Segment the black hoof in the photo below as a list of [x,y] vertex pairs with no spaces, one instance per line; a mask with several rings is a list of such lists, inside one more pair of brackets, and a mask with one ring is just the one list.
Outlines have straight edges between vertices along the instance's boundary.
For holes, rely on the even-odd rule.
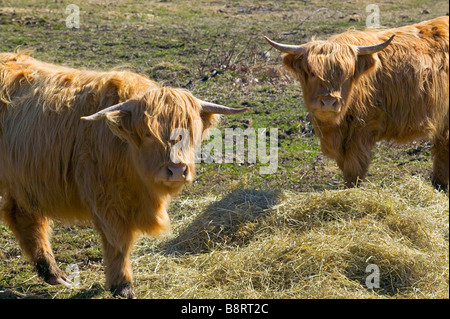
[[448,183],[443,182],[439,181],[441,180],[435,179],[433,181],[432,179],[432,184],[436,190],[441,191],[447,191],[448,187]]
[[36,268],[39,276],[44,279],[44,281],[51,285],[63,285],[67,287],[71,287],[71,282],[67,279],[62,271],[57,267],[55,262],[51,260],[45,258],[41,258],[36,261]]
[[111,288],[111,292],[112,292],[114,297],[116,297],[128,299],[136,299],[135,292],[134,294],[133,288],[131,283],[126,283]]

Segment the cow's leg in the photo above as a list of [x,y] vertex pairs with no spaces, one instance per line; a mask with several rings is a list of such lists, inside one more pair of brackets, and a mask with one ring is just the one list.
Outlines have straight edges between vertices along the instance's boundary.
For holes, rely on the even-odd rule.
[[449,132],[448,127],[443,133],[434,138],[432,147],[431,151],[433,159],[433,168],[432,181],[433,185],[436,189],[440,189],[445,190],[448,188],[449,178]]
[[345,185],[346,187],[351,188],[359,185],[366,177],[371,160],[372,155],[371,150],[373,146],[373,143],[366,141],[366,143],[362,143],[359,139],[346,144],[345,150],[343,149],[342,155],[337,160],[337,165],[342,169]]
[[346,188],[350,188],[361,185],[361,183],[365,178],[367,174],[369,163],[370,165],[370,155],[368,160],[364,160],[355,156],[347,156],[340,166],[343,172],[344,181]]
[[16,204],[15,200],[8,195],[6,195],[1,209],[6,223],[17,239],[22,250],[35,266],[39,276],[43,278],[48,283],[53,285],[57,284],[70,285],[63,272],[57,266],[51,247],[49,240],[49,235],[50,229],[47,218],[39,214],[32,214],[22,209]]
[[105,266],[106,286],[115,296],[131,299],[135,298],[132,282],[132,270],[129,257],[135,236],[130,230],[126,229],[126,223],[112,220],[115,217],[109,216],[109,220],[97,220],[95,223],[98,230],[101,235],[103,246],[103,257]]

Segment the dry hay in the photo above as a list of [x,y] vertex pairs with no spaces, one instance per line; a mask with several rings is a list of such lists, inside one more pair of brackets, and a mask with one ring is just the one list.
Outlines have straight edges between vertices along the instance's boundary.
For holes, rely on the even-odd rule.
[[[172,208],[175,213],[173,234],[156,242],[144,239],[139,243],[133,267],[137,268],[136,281],[137,290],[145,297],[158,298],[402,298],[448,298],[448,219],[449,207],[447,194],[436,191],[424,181],[415,178],[381,187],[368,183],[362,188],[311,193],[292,193],[277,191],[238,188],[218,200],[213,197],[198,199],[180,199]],[[368,264],[376,264],[380,270],[379,288],[367,289],[366,284]]]

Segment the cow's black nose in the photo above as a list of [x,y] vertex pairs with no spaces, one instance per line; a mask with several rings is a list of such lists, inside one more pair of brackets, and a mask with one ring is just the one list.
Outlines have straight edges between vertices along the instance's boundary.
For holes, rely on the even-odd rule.
[[336,107],[337,103],[337,99],[335,98],[322,98],[321,101],[322,107],[329,109],[334,109]]
[[189,172],[189,167],[185,164],[171,164],[167,166],[169,180],[174,181],[185,181],[187,177]]

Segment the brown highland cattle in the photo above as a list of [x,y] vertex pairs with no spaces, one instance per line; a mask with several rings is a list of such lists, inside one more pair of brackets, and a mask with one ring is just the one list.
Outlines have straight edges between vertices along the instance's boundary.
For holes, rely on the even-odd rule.
[[379,140],[384,140],[400,143],[405,143],[417,140],[430,140],[432,144],[433,167],[432,182],[435,187],[444,189],[448,187],[449,175],[449,17],[445,16],[413,25],[390,29],[358,31],[352,30],[334,36],[325,41],[317,40],[301,45],[284,45],[265,38],[275,48],[285,53],[283,57],[283,64],[298,77],[302,87],[304,99],[316,134],[320,139],[322,152],[335,160],[342,171],[346,186],[351,187],[356,185],[359,179],[365,178],[371,158],[371,150]]
[[128,298],[135,298],[132,286],[132,273],[129,257],[133,242],[140,233],[156,235],[170,227],[166,209],[171,197],[179,192],[186,183],[192,181],[195,168],[193,147],[174,156],[169,153],[176,140],[171,140],[171,131],[176,128],[182,128],[190,132],[191,146],[195,143],[194,138],[216,123],[219,114],[232,114],[242,112],[247,109],[233,109],[199,100],[185,90],[163,87],[143,76],[126,71],[111,71],[107,72],[83,71],[40,62],[24,54],[2,53],[0,57],[0,195],[4,198],[0,214],[16,237],[23,251],[31,260],[40,276],[49,284],[68,284],[63,272],[57,267],[49,241],[49,220],[56,219],[65,222],[92,222],[102,239],[107,287],[116,295]]

